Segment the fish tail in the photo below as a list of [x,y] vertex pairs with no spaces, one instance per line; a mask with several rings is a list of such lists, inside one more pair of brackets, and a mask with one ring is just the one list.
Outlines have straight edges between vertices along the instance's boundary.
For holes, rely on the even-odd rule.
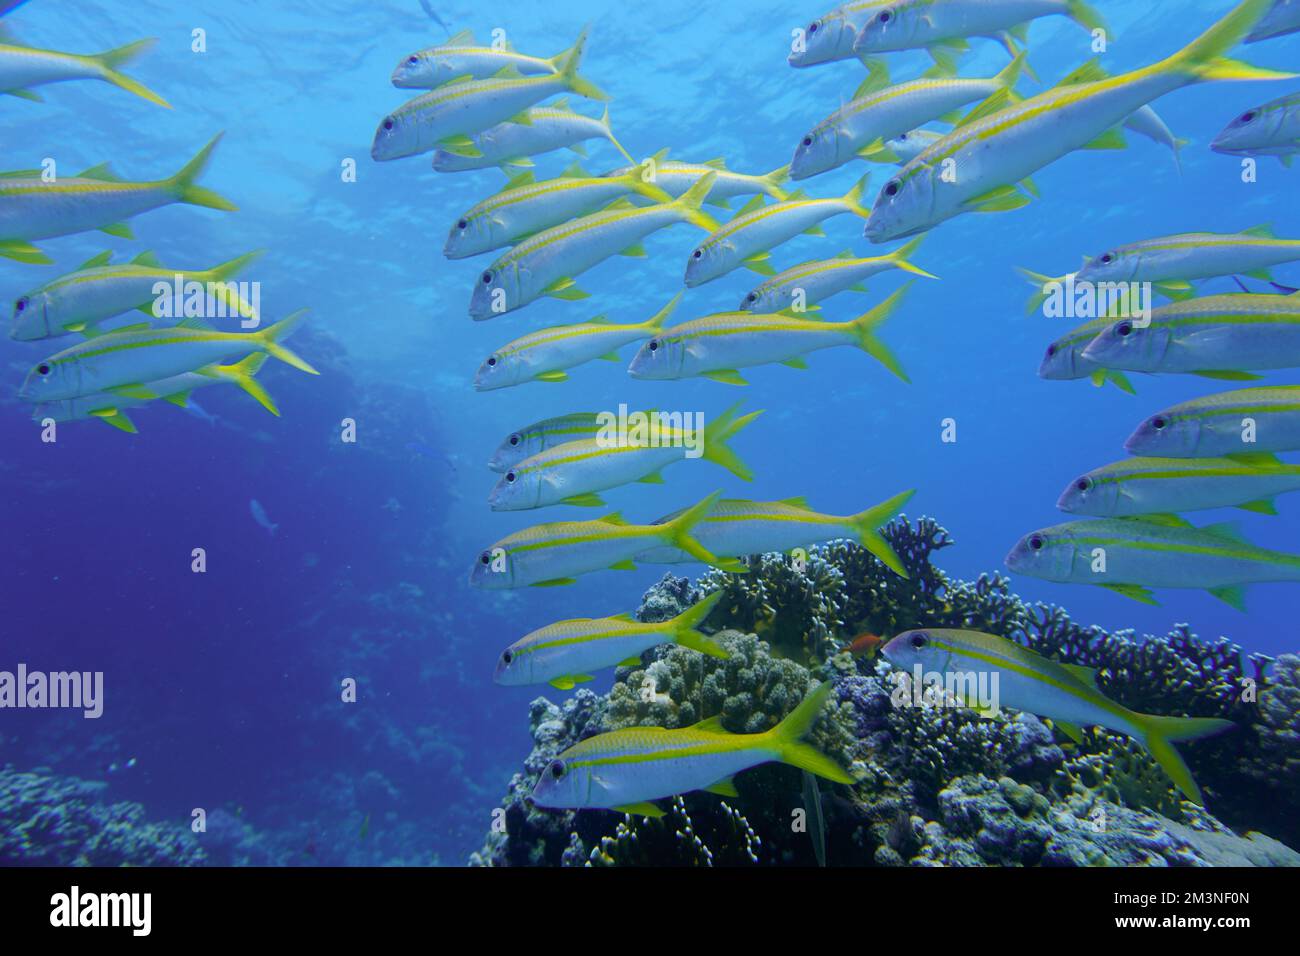
[[856,530],[859,543],[888,567],[903,578],[909,577],[898,556],[894,550],[878,531],[896,517],[903,506],[916,492],[912,489],[899,494],[877,505],[851,516],[848,521]]
[[790,178],[790,165],[786,164],[760,177],[763,182],[763,191],[778,201],[786,201],[789,195],[782,187]]
[[1291,78],[1297,74],[1269,70],[1229,58],[1224,55],[1242,40],[1262,17],[1271,4],[1271,0],[1245,0],[1192,43],[1157,66],[1156,70],[1180,72],[1191,77],[1191,82],[1214,80],[1254,80]]
[[871,210],[863,206],[862,199],[870,183],[870,173],[866,173],[843,198],[844,203],[848,206],[850,211],[863,218],[869,218]]
[[210,160],[211,154],[224,134],[218,133],[180,170],[166,182],[176,194],[180,202],[227,211],[235,211],[238,207],[214,191],[197,185],[195,181],[202,173]]
[[675,643],[716,658],[725,659],[729,658],[729,653],[713,640],[699,631],[698,626],[704,622],[723,596],[723,592],[719,590],[707,596],[672,620]]
[[628,188],[641,195],[660,203],[670,203],[674,201],[672,196],[655,184],[653,171],[656,167],[656,160],[649,159],[641,163],[635,164],[626,177]]
[[195,276],[202,281],[221,284],[225,286],[216,293],[238,314],[247,318],[254,318],[256,314],[252,307],[241,299],[237,289],[224,285],[231,279],[263,254],[266,250],[256,250],[218,265]]
[[569,52],[560,71],[560,77],[566,87],[576,94],[592,100],[606,101],[610,98],[606,93],[593,83],[579,75],[577,71],[582,59],[589,28],[585,27]]
[[268,352],[254,352],[237,363],[220,369],[222,375],[237,385],[257,401],[272,414],[279,417],[280,413],[273,399],[260,383],[254,378],[268,359]]
[[260,340],[263,348],[272,356],[292,366],[310,374],[320,374],[317,370],[296,354],[279,343],[294,331],[296,327],[306,316],[308,310],[302,308],[279,322],[258,333],[254,333]]
[[711,191],[717,178],[717,171],[710,171],[704,175],[680,197],[672,203],[679,209],[686,220],[706,231],[711,232],[718,230],[720,226],[713,218],[702,212],[701,207]]
[[899,378],[906,382],[911,382],[894,353],[875,336],[875,329],[889,318],[903,296],[911,286],[910,282],[893,293],[885,300],[868,312],[847,324],[857,341],[858,346],[878,361]]
[[654,316],[645,323],[647,330],[656,332],[663,328],[665,324],[676,308],[683,294],[679,292],[677,295]]
[[170,104],[160,96],[136,80],[120,72],[117,68],[128,63],[154,46],[157,42],[157,38],[147,38],[100,54],[87,57],[101,68],[104,80],[158,105],[171,109]]
[[1091,5],[1082,0],[1066,0],[1066,15],[1088,31],[1100,30],[1109,35],[1109,30],[1103,18]]
[[938,277],[914,265],[909,258],[916,250],[924,239],[925,235],[921,234],[887,256],[896,268],[913,274],[932,279],[938,279]]
[[52,264],[53,260],[37,247],[29,243],[18,240],[0,240],[0,256],[31,264]]
[[1153,757],[1171,779],[1188,798],[1198,805],[1204,806],[1203,796],[1184,760],[1171,743],[1178,741],[1195,740],[1225,732],[1236,727],[1233,722],[1218,718],[1173,717],[1142,714],[1134,714],[1134,718],[1145,732],[1145,745]]
[[835,782],[851,784],[855,779],[833,759],[811,745],[802,742],[820,715],[833,689],[831,681],[826,681],[813,690],[795,709],[767,733],[775,745],[779,760]]
[[1014,89],[1026,67],[1026,52],[1022,50],[1014,55],[1014,59],[1001,71],[994,77],[994,81],[1000,86],[1010,90]]
[[589,27],[584,27],[573,45],[547,60],[558,73],[562,71],[565,63],[576,54],[580,57]]
[[635,160],[620,143],[614,135],[610,121],[610,113],[608,103],[606,103],[602,117],[600,121],[605,130],[606,137],[609,141],[623,156],[630,163],[635,164]]
[[703,436],[703,458],[724,467],[743,480],[753,481],[753,472],[726,442],[762,414],[762,410],[737,418],[736,413],[740,406],[738,402],[706,426]]
[[728,570],[734,570],[745,567],[734,560],[721,561],[698,542],[689,532],[703,519],[720,498],[721,492],[715,492],[685,511],[674,520],[662,526],[662,534],[666,542],[686,552],[699,561]]
[[1021,267],[1016,267],[1016,271],[1022,275],[1032,285],[1036,287],[1037,291],[1030,299],[1026,310],[1027,314],[1032,314],[1040,310],[1049,296],[1046,290],[1047,285],[1063,281],[1064,277],[1054,277],[1043,274]]

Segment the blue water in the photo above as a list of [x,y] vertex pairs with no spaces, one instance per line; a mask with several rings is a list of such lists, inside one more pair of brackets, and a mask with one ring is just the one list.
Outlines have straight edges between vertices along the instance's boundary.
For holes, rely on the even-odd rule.
[[[1236,113],[1298,87],[1296,83],[1208,84],[1174,93],[1155,104],[1175,134],[1190,139],[1180,177],[1167,150],[1135,136],[1126,152],[1076,152],[1034,176],[1044,198],[1019,212],[957,218],[930,234],[914,259],[943,281],[918,281],[883,334],[913,378],[908,386],[853,349],[818,352],[808,372],[777,366],[751,370],[748,390],[701,380],[647,384],[602,361],[573,371],[571,382],[476,394],[470,383],[485,355],[529,329],[605,314],[617,321],[644,321],[676,293],[698,231],[682,225],[650,237],[645,260],[616,257],[581,278],[591,300],[541,302],[486,324],[465,315],[478,263],[445,261],[440,252],[451,221],[504,183],[499,170],[440,176],[421,157],[377,165],[368,155],[377,120],[408,97],[387,81],[400,57],[447,36],[416,2],[240,2],[59,4],[35,0],[5,18],[28,44],[88,53],[156,34],[161,44],[127,71],[171,100],[171,112],[99,83],[47,86],[43,105],[10,98],[0,105],[0,169],[29,168],[52,156],[66,174],[109,160],[127,179],[170,175],[218,130],[226,134],[202,183],[237,202],[235,214],[175,205],[135,219],[135,242],[94,234],[42,241],[56,267],[0,262],[0,286],[7,301],[109,247],[122,259],[152,248],[166,264],[203,268],[257,247],[269,251],[245,277],[262,281],[263,311],[273,319],[309,307],[313,317],[292,345],[324,373],[316,379],[272,361],[261,376],[283,411],[276,420],[236,389],[206,389],[197,399],[215,424],[168,405],[137,410],[134,437],[93,422],[64,425],[50,446],[14,395],[27,369],[56,348],[4,341],[0,401],[1,668],[104,670],[107,711],[97,722],[55,712],[0,712],[0,761],[108,781],[113,798],[142,801],[151,816],[187,824],[192,807],[225,808],[259,831],[269,860],[299,863],[459,862],[480,843],[493,807],[528,749],[527,710],[538,689],[492,686],[492,663],[505,645],[553,619],[630,612],[664,568],[593,574],[569,588],[472,592],[465,575],[479,550],[518,528],[560,513],[491,514],[484,501],[496,478],[483,463],[510,430],[552,414],[629,405],[717,413],[739,398],[767,413],[734,442],[757,476],[749,486],[704,461],[671,468],[664,486],[636,484],[606,494],[632,520],[650,520],[718,489],[757,500],[803,495],[819,510],[846,514],[916,487],[908,515],[932,514],[957,540],[939,563],[960,579],[995,571],[1020,535],[1061,521],[1054,502],[1071,477],[1123,455],[1122,441],[1147,413],[1221,387],[1191,377],[1139,378],[1137,397],[1079,382],[1044,382],[1035,374],[1045,344],[1073,325],[1024,314],[1028,289],[1013,266],[1058,275],[1117,243],[1187,230],[1232,231],[1271,221],[1281,236],[1300,236],[1298,173],[1261,159],[1259,183],[1242,184],[1237,160],[1209,152],[1206,143]],[[854,61],[795,71],[785,65],[791,29],[824,10],[784,3],[433,3],[443,21],[485,35],[502,26],[521,51],[551,56],[593,24],[584,73],[609,91],[615,133],[636,157],[670,146],[676,159],[726,158],[731,169],[761,174],[787,162],[800,135],[852,93],[863,73]],[[1102,590],[1012,578],[1024,598],[1064,604],[1079,621],[1161,634],[1177,621],[1269,654],[1291,649],[1295,585],[1253,587],[1244,615],[1198,591],[1166,591],[1152,608]],[[1179,49],[1229,7],[1221,2],[1098,3],[1117,34],[1105,65],[1116,73]],[[1032,26],[1031,61],[1046,82],[1088,59],[1086,33],[1059,17]],[[778,269],[852,248],[870,256],[859,221],[843,216],[775,251]],[[743,269],[685,295],[679,317],[731,309],[759,279]],[[1281,517],[1241,517],[1247,536],[1259,544],[1298,551],[1297,501],[1283,498]],[[904,280],[893,274],[826,304],[829,317],[857,316]],[[1297,63],[1300,36],[1244,47],[1249,61],[1282,69]],[[867,166],[844,167],[806,184],[817,197],[844,194]],[[978,40],[963,75],[990,76],[1007,61],[998,45]],[[587,165],[596,173],[623,163],[610,145],[593,141]],[[908,78],[929,64],[924,53],[891,57],[894,76]],[[557,173],[574,158],[565,151],[538,158],[538,178]],[[280,527],[273,537],[250,515],[250,498]],[[190,573],[191,549],[207,549],[208,573]],[[340,703],[340,680],[358,680],[358,702]],[[958,442],[940,442],[941,421],[956,418]],[[206,30],[207,53],[190,52],[193,29]],[[343,419],[356,420],[357,442],[340,441]],[[1276,270],[1279,281],[1300,286],[1295,266]],[[339,175],[354,158],[357,182]]]

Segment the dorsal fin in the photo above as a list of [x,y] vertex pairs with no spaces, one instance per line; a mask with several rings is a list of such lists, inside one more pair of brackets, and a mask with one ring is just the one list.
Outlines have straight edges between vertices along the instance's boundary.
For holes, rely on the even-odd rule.
[[1175,514],[1149,514],[1129,520],[1139,521],[1166,527],[1185,528],[1190,528],[1194,526],[1185,519]]
[[465,29],[458,32],[449,39],[446,45],[450,46],[455,45],[475,45],[475,39],[473,31],[469,29]]
[[729,734],[730,733],[723,725],[721,715],[715,715],[704,719],[692,726],[691,729],[697,731],[707,733]]
[[106,250],[92,257],[77,267],[78,271],[107,265],[111,263],[112,257],[112,250]]
[[725,157],[716,157],[700,164],[708,167],[720,170],[724,170],[727,168]]
[[851,260],[857,257],[854,249],[845,249],[834,257],[835,259],[844,260]]
[[1216,537],[1237,543],[1248,543],[1237,524],[1233,522],[1222,522],[1203,527],[1199,530]]
[[745,203],[736,214],[737,218],[756,211],[764,207],[765,201],[765,194],[758,193]]
[[887,88],[890,84],[890,76],[888,67],[883,60],[873,59],[867,63],[868,74],[852,95],[855,100]]
[[580,160],[576,160],[560,172],[560,178],[588,179],[594,178],[582,165]]
[[1102,66],[1099,57],[1088,61],[1069,73],[1056,84],[1056,88],[1065,87],[1093,82],[1108,78],[1109,75]]
[[155,253],[151,250],[147,250],[140,253],[131,260],[131,264],[149,267],[160,267],[161,265]]
[[805,496],[790,497],[792,498],[782,499],[777,503],[804,510],[811,510],[810,506]]
[[628,523],[619,512],[615,512],[597,519],[599,523],[604,523],[616,526],[626,526]]
[[1010,100],[1010,91],[1006,88],[1001,88],[971,110],[956,124],[955,128],[961,128],[985,117],[993,114],[1007,106]]
[[535,173],[531,170],[524,170],[515,175],[508,178],[506,188],[511,189],[533,184],[536,180]]
[[79,173],[77,178],[94,179],[102,181],[115,182],[121,182],[120,178],[112,171],[110,163],[104,162]]
[[1277,237],[1269,224],[1262,224],[1257,226],[1242,230],[1240,234],[1254,237],[1272,239]]
[[1086,685],[1097,690],[1096,678],[1097,674],[1097,669],[1079,665],[1062,663],[1061,666],[1068,671]]
[[522,75],[516,67],[512,64],[507,64],[495,73],[492,78],[495,79],[517,79],[522,78]]

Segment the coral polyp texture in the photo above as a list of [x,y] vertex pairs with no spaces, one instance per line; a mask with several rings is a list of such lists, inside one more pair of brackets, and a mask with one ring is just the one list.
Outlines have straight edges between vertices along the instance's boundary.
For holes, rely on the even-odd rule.
[[[608,694],[583,689],[557,703],[538,697],[530,711],[533,751],[509,784],[500,821],[470,862],[480,865],[912,865],[1300,865],[1300,732],[1300,656],[1247,655],[1228,639],[1201,640],[1181,624],[1160,638],[1076,624],[1061,607],[1024,603],[996,573],[968,582],[949,579],[930,559],[952,539],[934,520],[899,518],[882,531],[909,573],[902,578],[857,544],[838,540],[796,556],[752,555],[749,575],[708,571],[695,582],[668,573],[645,594],[638,618],[663,621],[718,589],[724,594],[703,626],[731,655],[721,660],[668,644],[646,652],[638,665],[619,667]],[[1077,741],[1030,712],[1005,710],[990,719],[968,708],[899,700],[899,683],[885,661],[845,650],[863,632],[886,636],[915,627],[973,629],[1004,637],[1057,662],[1095,668],[1099,690],[1127,708],[1148,713],[1227,718],[1237,729],[1181,751],[1205,795],[1205,808],[1188,801],[1139,743],[1101,728],[1086,729]],[[538,808],[528,798],[539,775],[559,752],[594,734],[635,726],[683,727],[716,715],[732,733],[759,733],[777,725],[822,679],[834,681],[834,696],[809,734],[809,742],[851,770],[856,783],[807,786],[798,768],[769,763],[736,776],[737,797],[693,791],[662,802],[665,816],[655,819],[608,810],[557,811]]]

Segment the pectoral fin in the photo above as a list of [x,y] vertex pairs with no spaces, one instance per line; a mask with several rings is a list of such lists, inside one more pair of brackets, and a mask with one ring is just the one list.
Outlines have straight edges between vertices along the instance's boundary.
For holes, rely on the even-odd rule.
[[1116,593],[1145,604],[1158,606],[1158,602],[1148,589],[1138,585],[1124,584],[1103,584],[1101,586]]
[[652,818],[661,818],[666,814],[654,804],[647,802],[622,805],[612,808],[625,814],[646,816]]
[[743,386],[749,384],[735,369],[727,369],[725,370],[717,370],[707,373],[703,376],[712,380],[727,384]]
[[739,794],[734,784],[734,779],[731,777],[727,777],[709,786],[704,788],[708,792],[727,797],[738,797]]
[[583,493],[585,494],[575,495],[561,499],[561,503],[581,507],[602,507],[606,504],[601,497],[594,493]]

